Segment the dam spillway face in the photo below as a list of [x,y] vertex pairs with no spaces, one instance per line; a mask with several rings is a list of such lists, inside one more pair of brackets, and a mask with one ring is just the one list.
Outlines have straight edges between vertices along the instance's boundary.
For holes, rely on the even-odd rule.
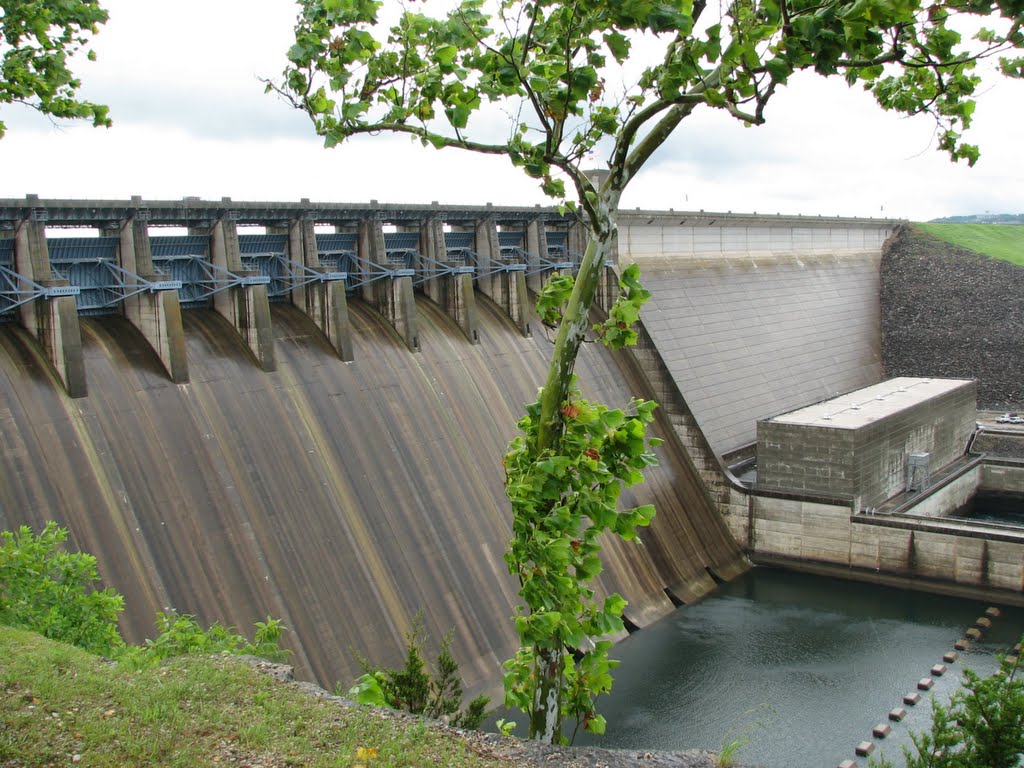
[[[264,370],[227,318],[208,308],[182,311],[189,383],[175,383],[148,339],[122,316],[81,317],[81,344],[89,394],[71,399],[31,334],[16,323],[0,325],[0,529],[55,520],[69,528],[74,547],[96,554],[104,580],[126,596],[123,632],[135,643],[152,634],[154,612],[169,607],[246,630],[269,614],[283,618],[298,671],[329,687],[359,675],[352,649],[392,665],[403,656],[404,635],[419,610],[434,640],[454,627],[454,649],[470,689],[491,687],[499,680],[499,663],[513,653],[516,586],[501,559],[511,527],[500,462],[524,403],[533,400],[546,369],[551,343],[541,335],[529,338],[489,298],[478,299],[477,344],[434,302],[418,294],[413,305],[419,351],[415,354],[378,312],[358,297],[350,302],[352,362],[344,362],[323,332],[293,305],[270,306],[274,370]],[[707,580],[707,569],[728,568],[740,555],[667,423],[659,422],[661,466],[649,471],[646,483],[624,493],[623,504],[654,502],[658,516],[639,544],[610,543],[599,591],[620,591],[630,602],[629,621],[641,625],[672,608],[664,589]],[[586,395],[618,406],[649,395],[645,380],[627,359],[587,344],[576,368]]]
[[[128,598],[123,629],[134,642],[152,632],[153,612],[168,607],[245,629],[268,614],[283,618],[299,671],[329,688],[360,673],[352,649],[386,665],[401,662],[406,631],[420,610],[434,640],[454,628],[454,650],[472,691],[494,686],[514,644],[515,587],[502,559],[511,527],[500,462],[519,415],[544,378],[551,346],[529,305],[545,274],[571,271],[587,243],[582,222],[555,209],[466,206],[205,201],[42,200],[30,194],[24,200],[0,200],[0,274],[13,288],[0,287],[0,329],[0,528],[56,520],[70,528],[75,547],[97,554],[104,578]],[[695,598],[746,566],[735,540],[753,542],[746,491],[730,486],[718,459],[753,440],[753,421],[797,404],[823,388],[848,389],[877,374],[877,258],[891,221],[637,211],[621,215],[618,263],[640,262],[656,295],[644,317],[644,349],[614,356],[587,344],[576,367],[585,395],[616,406],[636,397],[662,400],[657,426],[662,464],[622,504],[654,502],[659,513],[638,544],[610,543],[599,593],[616,590],[627,598],[626,623],[640,627]],[[97,238],[64,238],[66,228],[93,228]],[[616,292],[610,269],[600,291],[606,305]]]

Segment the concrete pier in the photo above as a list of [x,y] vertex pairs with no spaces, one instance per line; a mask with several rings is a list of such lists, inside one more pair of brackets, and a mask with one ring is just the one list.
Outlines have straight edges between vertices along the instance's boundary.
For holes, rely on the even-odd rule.
[[[415,304],[411,275],[400,274],[370,280],[362,286],[362,298],[379,312],[396,331],[411,351],[419,351]],[[378,217],[359,221],[358,232],[358,252],[361,259],[386,270],[392,270],[387,259],[382,223]],[[373,278],[368,271],[362,275],[364,279]]]
[[[345,280],[312,282],[295,288],[290,293],[291,302],[306,314],[325,335],[342,360],[347,362],[354,360]],[[288,230],[289,258],[315,271],[322,271],[318,254],[313,220],[302,218],[291,221]]]
[[[426,295],[441,307],[457,324],[469,341],[474,344],[479,343],[479,338],[477,310],[473,285],[473,270],[470,264],[459,266],[452,264],[454,272],[423,283],[423,290]],[[421,223],[419,230],[420,253],[432,261],[420,266],[424,271],[437,268],[436,262],[449,265],[443,222],[438,217],[429,217]]]
[[496,222],[490,216],[477,221],[474,228],[476,250],[480,256],[480,269],[489,273],[478,278],[477,283],[478,288],[493,301],[503,308],[523,335],[529,337],[532,333],[530,326],[530,304],[526,276],[527,265],[507,264],[508,268],[495,271],[495,265],[506,263],[502,258]]
[[[243,284],[214,294],[214,309],[226,319],[237,331],[251,351],[262,369],[269,372],[276,369],[268,296],[265,284]],[[228,214],[216,220],[210,231],[210,258],[213,265],[232,274],[244,277],[257,277],[256,273],[245,271],[242,267],[236,222]]]
[[68,281],[53,279],[46,242],[45,219],[33,216],[19,222],[16,231],[14,249],[14,271],[47,289],[56,289],[55,293],[40,300],[24,303],[19,309],[19,321],[39,343],[47,360],[71,397],[82,397],[88,394],[82,349],[80,324],[74,295],[58,295],[59,289],[68,287]]
[[530,221],[527,226],[526,233],[526,250],[530,257],[528,265],[528,272],[530,276],[527,282],[529,290],[538,294],[542,288],[546,276],[540,272],[540,258],[547,258],[548,246],[544,221],[538,218]]
[[[175,290],[143,291],[125,299],[122,306],[125,317],[141,332],[157,355],[172,381],[179,384],[189,382],[189,376],[179,296]],[[155,273],[146,219],[144,215],[137,213],[130,218],[121,221],[116,234],[120,238],[119,257],[122,268],[147,280],[158,282],[164,277]]]

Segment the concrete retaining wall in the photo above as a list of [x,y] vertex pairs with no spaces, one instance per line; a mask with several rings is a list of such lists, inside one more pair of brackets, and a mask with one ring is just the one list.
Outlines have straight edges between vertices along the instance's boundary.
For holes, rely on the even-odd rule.
[[940,492],[929,494],[914,506],[913,515],[919,517],[942,517],[950,515],[965,505],[977,492],[982,481],[983,467],[979,465],[959,475],[942,487]]
[[[752,533],[754,560],[767,559],[774,562],[799,561],[860,569],[918,580],[1016,592],[1024,591],[1024,532],[983,530],[959,523],[894,516],[852,515],[850,508],[835,504],[759,496],[753,498]],[[955,497],[978,476],[965,474],[942,496],[932,496],[933,504],[955,503]]]
[[1020,492],[1024,485],[1024,466],[986,463],[982,467],[982,476],[980,485],[984,490],[994,492]]

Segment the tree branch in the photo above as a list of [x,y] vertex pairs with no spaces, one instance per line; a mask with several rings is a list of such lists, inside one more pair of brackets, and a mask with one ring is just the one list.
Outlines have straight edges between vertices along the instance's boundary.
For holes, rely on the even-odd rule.
[[670,102],[659,99],[643,109],[627,121],[619,133],[610,165],[619,166],[624,163],[634,139],[640,129],[652,119],[672,106]]
[[386,123],[374,123],[343,129],[344,136],[352,136],[360,134],[377,134],[385,132],[404,134],[414,136],[430,143],[437,148],[459,148],[484,154],[503,155],[509,156],[511,152],[506,144],[487,144],[468,140],[457,137],[451,137],[429,131],[424,128],[404,124]]
[[621,183],[620,190],[635,175],[654,152],[664,143],[681,121],[692,113],[697,104],[702,102],[701,94],[720,83],[721,77],[721,68],[716,68],[703,82],[695,86],[685,95],[689,100],[684,103],[676,102],[651,130],[627,156],[619,169],[613,169],[613,174],[618,170]]

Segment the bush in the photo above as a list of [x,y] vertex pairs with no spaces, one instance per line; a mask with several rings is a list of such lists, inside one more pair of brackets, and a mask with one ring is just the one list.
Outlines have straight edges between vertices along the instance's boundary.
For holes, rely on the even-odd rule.
[[[1021,678],[1019,657],[1000,657],[999,670],[985,679],[967,668],[960,688],[951,698],[948,707],[933,701],[932,724],[929,731],[911,734],[914,750],[903,748],[906,768],[1017,768],[1024,753],[1024,682]],[[893,764],[885,759],[870,764],[876,768],[893,768]]]
[[123,597],[111,588],[99,590],[92,586],[99,580],[95,557],[89,554],[66,552],[62,546],[67,537],[67,530],[50,521],[36,537],[27,525],[14,532],[0,531],[0,623],[37,632],[45,637],[77,646],[94,653],[110,657],[120,652],[124,645],[117,626],[118,616],[124,606]]
[[[465,710],[461,710],[464,687],[457,662],[451,653],[452,631],[448,632],[442,640],[433,673],[429,671],[421,653],[424,636],[422,617],[418,615],[414,621],[413,628],[407,635],[405,667],[397,669],[375,667],[368,659],[357,654],[357,658],[365,673],[346,694],[360,704],[388,707],[447,721],[453,726],[471,729],[479,728],[487,713],[488,697],[480,696],[472,700]],[[336,688],[336,693],[343,696],[344,692],[340,684]]]
[[99,580],[95,556],[83,553],[68,553],[61,547],[69,532],[50,521],[37,536],[27,525],[14,532],[0,531],[0,623],[33,631],[52,639],[138,667],[154,665],[167,658],[190,653],[222,653],[254,655],[274,661],[285,660],[289,652],[278,647],[283,627],[280,620],[267,617],[266,622],[255,622],[255,637],[252,641],[217,623],[204,630],[193,616],[172,610],[156,615],[157,636],[142,646],[127,646],[118,631],[118,616],[124,606],[124,598],[111,588],[97,590],[92,585]]
[[129,646],[122,652],[120,660],[129,666],[140,667],[154,666],[167,658],[189,654],[213,654],[250,655],[274,661],[284,661],[290,652],[279,647],[280,636],[284,628],[280,620],[268,617],[265,622],[255,622],[255,636],[252,642],[242,635],[235,633],[234,628],[215,623],[205,630],[192,615],[179,613],[172,609],[165,613],[158,612],[156,620],[157,636],[141,646]]

